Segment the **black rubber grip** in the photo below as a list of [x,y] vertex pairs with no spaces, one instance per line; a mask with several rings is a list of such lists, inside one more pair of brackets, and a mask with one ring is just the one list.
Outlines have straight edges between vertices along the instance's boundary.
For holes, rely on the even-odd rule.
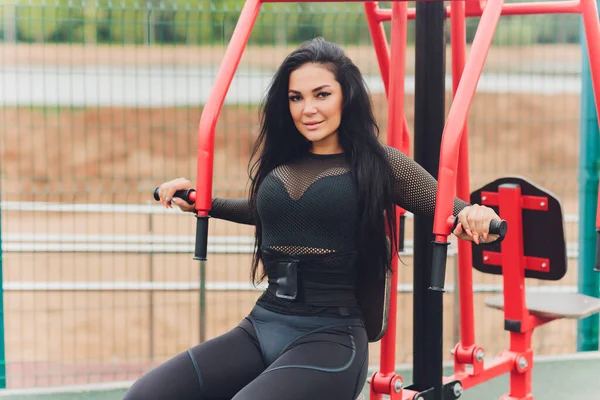
[[[177,197],[182,199],[185,201],[190,205],[195,203],[195,201],[190,198],[190,195],[196,191],[193,189],[188,189],[186,190],[179,190],[175,192],[174,197]],[[154,198],[156,201],[160,201],[160,198],[158,192],[160,187],[156,187],[154,191]]]
[[209,217],[200,216],[196,216],[197,219],[195,244],[194,257],[195,260],[206,261],[207,257],[207,249],[208,227],[208,223]]
[[597,242],[596,255],[596,259],[594,271],[596,272],[600,272],[600,229],[597,229]]
[[489,230],[489,234],[496,234],[500,236],[500,239],[502,239],[506,236],[507,230],[507,222],[504,220],[492,220],[490,223]]
[[447,253],[447,249],[450,242],[440,242],[434,241],[433,244],[432,263],[431,278],[431,283],[430,290],[435,291],[444,292],[445,278],[446,269]]
[[[499,241],[505,238],[508,228],[506,220],[492,220],[490,222],[489,231],[488,229],[489,234],[496,234],[500,236]],[[455,218],[455,221],[451,231],[455,230],[459,222],[459,218]]]

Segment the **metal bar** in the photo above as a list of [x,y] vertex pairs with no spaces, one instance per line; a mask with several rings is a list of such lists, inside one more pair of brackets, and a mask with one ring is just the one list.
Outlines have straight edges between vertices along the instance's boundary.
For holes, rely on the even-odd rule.
[[[69,243],[3,243],[3,252],[20,253],[34,252],[47,253],[77,252],[100,253],[135,253],[143,255],[148,253],[153,254],[190,254],[193,250],[193,245],[140,245],[132,244],[124,246],[117,244],[103,244],[89,243],[76,245]],[[253,247],[249,246],[209,246],[209,253],[216,254],[252,254]],[[567,258],[576,260],[579,255],[577,243],[567,243]],[[399,256],[414,256],[414,250],[410,247],[405,247],[404,251],[399,252]],[[459,252],[451,246],[448,250],[448,256],[455,256]]]
[[[453,305],[460,308],[459,328],[460,342],[463,348],[467,348],[475,343],[473,293],[471,289],[473,282],[471,243],[460,240],[458,244],[458,254],[457,267],[458,271],[459,299]],[[453,86],[453,95],[455,95],[465,67],[466,57],[466,39],[465,2],[451,2],[451,9],[454,15],[451,22],[452,64]],[[468,127],[466,122],[461,137],[459,156],[457,189],[457,196],[466,202],[470,202],[470,185],[468,147]]]
[[[401,151],[405,150],[403,144],[404,116],[404,95],[406,49],[407,33],[406,3],[393,3],[393,10],[391,40],[389,88],[388,115],[388,133],[387,144]],[[381,341],[380,374],[393,377],[395,364],[397,320],[397,292],[391,292],[390,300],[387,331]],[[391,277],[391,283],[392,287],[397,285],[398,279],[397,271],[398,267],[398,258],[397,253],[392,259],[392,268],[394,272]],[[396,221],[396,227],[398,234],[404,234],[398,231],[399,224],[399,213]],[[391,394],[388,390],[387,394]]]
[[452,215],[452,209],[456,183],[456,174],[460,142],[463,128],[485,63],[500,16],[503,0],[497,2],[487,3],[474,38],[468,60],[465,67],[461,81],[456,91],[456,95],[447,117],[442,139],[439,165],[437,199],[445,199],[436,203],[434,222],[434,232],[437,241],[446,242],[449,228],[447,222],[447,218]]
[[[104,253],[139,253],[144,254],[148,253],[157,254],[192,254],[194,251],[194,245],[160,244],[162,243],[146,244],[99,243],[4,243],[4,252],[44,252],[48,253],[65,252],[81,252]],[[253,252],[254,246],[232,245],[213,245],[208,247],[208,252],[215,254],[249,254]]]
[[[154,295],[153,291],[149,291],[148,295],[149,299],[148,316],[149,320],[149,357],[151,362],[154,363],[154,345],[155,341],[154,322]],[[149,266],[148,264],[148,272],[149,276],[148,278],[151,284],[153,282],[154,268],[154,255],[149,252],[148,257]],[[150,213],[148,216],[148,236],[153,236],[153,217]]]
[[[114,282],[109,281],[103,282],[90,282],[86,281],[72,282],[60,281],[56,282],[3,282],[3,288],[4,292],[14,292],[47,291],[51,292],[74,291],[153,291],[176,292],[195,291],[199,290],[199,283],[193,282],[146,282],[136,281]],[[213,292],[232,292],[263,291],[267,288],[266,284],[254,285],[247,282],[223,282],[217,281],[213,282],[207,281],[205,290]],[[577,286],[573,285],[549,285],[547,286],[530,286],[526,288],[526,293],[577,293]],[[503,293],[503,284],[473,284],[474,293]],[[400,283],[396,285],[398,293],[413,293],[413,283]],[[455,286],[451,284],[444,287],[447,292],[455,291]]]
[[[444,2],[418,2],[416,6],[414,128],[414,160],[437,179],[440,146],[445,117],[445,19]],[[443,302],[441,293],[428,290],[432,277],[433,249],[432,241],[433,217],[419,215],[414,217],[414,260],[413,264],[414,278],[413,325],[413,385],[409,388],[421,392],[435,387],[435,400],[441,400],[442,364],[441,344],[443,317]]]
[[[165,214],[175,216],[189,216],[189,214],[166,209],[159,206],[149,206],[145,204],[112,204],[100,203],[96,204],[92,203],[86,204],[57,203],[47,202],[18,202],[6,201],[0,203],[0,206],[4,212],[11,211],[36,212],[75,212],[92,213],[96,212],[103,213],[116,213],[145,214],[149,213],[156,214]],[[564,222],[576,223],[580,220],[578,214],[564,214]],[[413,214],[407,211],[406,218],[414,218]]]
[[[5,335],[4,314],[4,296],[3,287],[0,287],[0,389],[5,389],[7,380],[6,371]],[[3,284],[4,283],[3,272],[3,249],[2,230],[0,229],[0,283]],[[0,206],[0,228],[2,227],[2,209]],[[1,189],[0,192],[1,195]]]
[[[40,233],[5,233],[2,239],[5,243],[10,242],[49,243],[53,242],[60,243],[112,243],[153,244],[194,244],[194,235],[171,235],[147,234],[143,235],[129,234],[94,234]],[[209,244],[218,245],[247,245],[254,244],[254,238],[250,236],[211,236],[208,241]]]

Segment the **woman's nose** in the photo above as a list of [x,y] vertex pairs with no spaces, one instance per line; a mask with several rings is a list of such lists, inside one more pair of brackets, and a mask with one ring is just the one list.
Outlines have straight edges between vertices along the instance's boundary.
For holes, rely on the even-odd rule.
[[317,112],[317,110],[313,103],[309,101],[306,101],[305,104],[304,109],[304,113],[308,115],[313,114]]

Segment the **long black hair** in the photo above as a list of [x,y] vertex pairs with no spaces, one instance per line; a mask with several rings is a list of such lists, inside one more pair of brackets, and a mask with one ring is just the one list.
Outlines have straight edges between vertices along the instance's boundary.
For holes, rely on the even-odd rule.
[[[257,193],[263,180],[273,169],[294,159],[309,151],[311,145],[296,128],[289,109],[288,94],[290,73],[307,63],[320,64],[333,73],[342,90],[343,101],[341,122],[338,130],[339,140],[358,190],[359,222],[358,226],[359,264],[385,273],[390,266],[391,252],[396,250],[395,208],[391,200],[392,186],[392,175],[386,154],[378,140],[379,130],[374,117],[367,87],[359,70],[338,45],[317,37],[305,43],[288,55],[274,75],[260,110],[260,131],[252,152],[251,160],[259,155],[250,168],[250,208],[254,210],[256,225],[255,238],[257,247],[254,253],[251,272],[254,282],[260,282],[265,276],[264,270],[259,277],[257,271],[261,256],[262,230],[256,210]],[[386,226],[388,230],[389,242],[386,238]]]

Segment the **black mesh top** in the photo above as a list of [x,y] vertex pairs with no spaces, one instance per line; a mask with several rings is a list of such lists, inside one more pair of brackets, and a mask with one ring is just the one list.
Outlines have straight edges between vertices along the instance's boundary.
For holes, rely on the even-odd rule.
[[[257,198],[257,212],[262,228],[262,242],[261,251],[271,251],[292,256],[350,254],[357,251],[356,233],[359,212],[356,187],[343,153],[327,155],[308,154],[292,163],[280,166],[267,175],[260,187]],[[397,149],[385,145],[386,151],[394,177],[393,200],[399,206],[413,213],[434,216],[437,181],[416,162]],[[211,217],[247,224],[254,224],[248,199],[230,199],[214,198],[212,204]],[[469,204],[455,197],[453,212],[455,216]]]

